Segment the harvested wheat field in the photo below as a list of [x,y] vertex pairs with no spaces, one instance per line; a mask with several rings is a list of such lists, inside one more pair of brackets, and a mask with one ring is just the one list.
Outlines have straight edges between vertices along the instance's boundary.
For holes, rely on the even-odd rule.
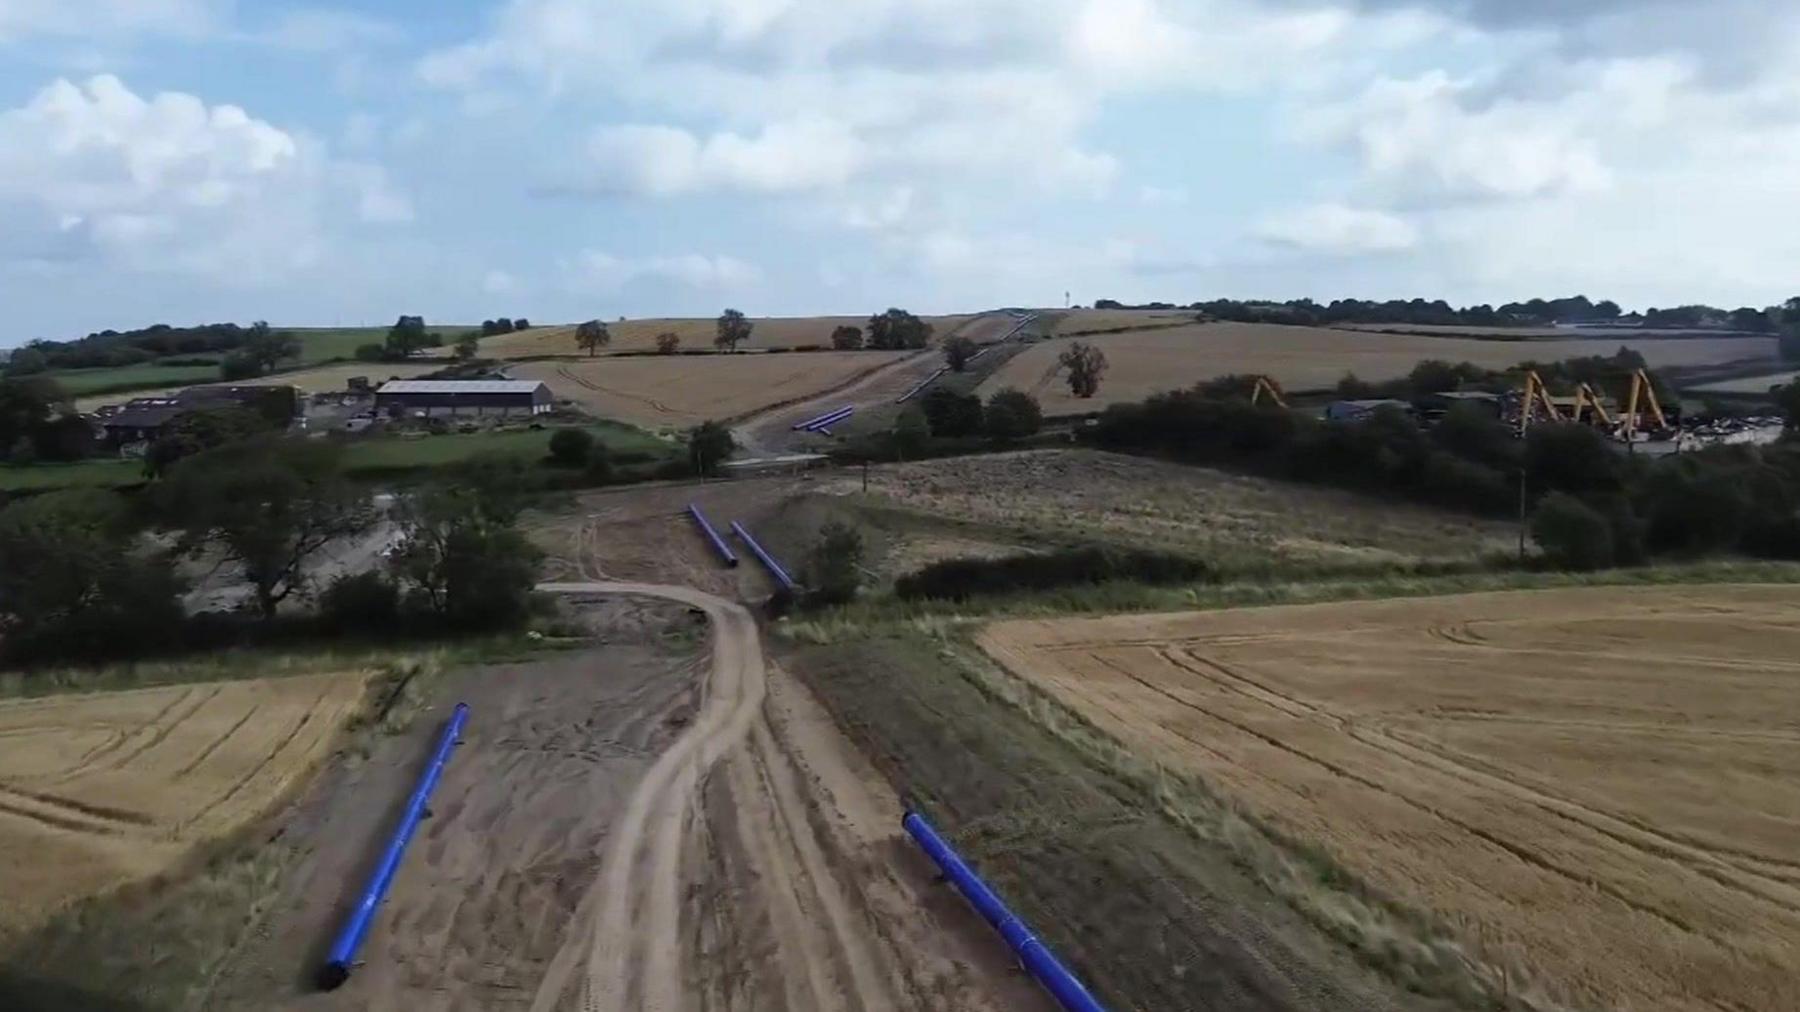
[[365,678],[359,674],[334,673],[0,702],[0,886],[0,935],[29,926],[69,902],[168,870],[198,844],[236,830],[265,811],[323,758],[343,721],[361,702]]
[[1124,330],[1182,326],[1194,323],[1196,314],[1186,310],[1107,310],[1076,309],[1063,311],[1050,311],[1047,315],[1051,317],[1050,333],[1060,336]]
[[[633,351],[639,352],[657,349],[657,337],[664,333],[676,334],[681,349],[712,349],[717,332],[715,318],[667,318],[606,322],[611,341],[601,353]],[[831,334],[837,327],[847,325],[866,330],[868,317],[752,318],[754,328],[750,340],[741,347],[752,350],[774,347],[791,347],[803,345],[831,346]],[[550,356],[579,356],[587,353],[575,343],[576,324],[529,328],[525,331],[483,339],[481,348],[484,357],[510,359]],[[939,336],[948,334],[972,317],[967,316],[925,317]]]
[[[883,466],[869,470],[868,489],[881,499],[937,518],[963,520],[1022,532],[1101,540],[1200,554],[1221,562],[1392,563],[1471,558],[1508,550],[1516,541],[1515,525],[1334,490],[1090,450],[1035,450]],[[848,494],[860,488],[861,476],[826,484],[820,491]]]
[[735,420],[771,407],[814,396],[846,384],[912,353],[908,352],[823,352],[817,353],[611,358],[578,361],[524,363],[510,370],[514,377],[546,381],[558,397],[573,399],[593,414],[651,428],[685,428],[707,420]]
[[1315,847],[1376,893],[1432,917],[1481,962],[1528,968],[1512,987],[1557,1005],[1613,1009],[1800,1009],[1800,588],[1785,585],[1554,590],[1082,620],[1005,622],[979,634],[990,654],[1147,758],[1193,775],[1291,841]]
[[1347,371],[1369,381],[1404,377],[1421,360],[1431,358],[1471,362],[1490,368],[1506,368],[1526,360],[1549,361],[1578,356],[1611,354],[1622,345],[1641,352],[1652,367],[1704,365],[1745,360],[1774,359],[1775,341],[1763,338],[1649,339],[1618,337],[1513,342],[1401,334],[1377,334],[1318,328],[1225,323],[1100,335],[1082,339],[1104,351],[1109,365],[1096,397],[1084,400],[1072,396],[1057,360],[1067,342],[1045,341],[1014,357],[981,387],[982,396],[1013,386],[1038,396],[1047,415],[1065,415],[1099,410],[1109,404],[1131,401],[1226,374],[1269,374],[1293,391],[1331,388]]

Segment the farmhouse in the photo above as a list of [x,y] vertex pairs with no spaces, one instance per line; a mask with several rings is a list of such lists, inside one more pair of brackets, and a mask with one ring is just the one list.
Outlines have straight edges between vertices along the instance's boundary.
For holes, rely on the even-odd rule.
[[182,414],[228,407],[239,407],[258,411],[272,418],[297,415],[299,411],[294,388],[283,386],[253,386],[218,385],[186,388],[169,397],[137,397],[116,408],[102,408],[96,415],[109,443],[115,447],[155,440],[167,425]]
[[464,412],[507,415],[515,414],[536,415],[549,413],[553,409],[554,398],[548,386],[540,381],[488,380],[394,380],[383,384],[376,392],[376,411],[393,414],[420,413],[428,417],[440,413],[454,415]]

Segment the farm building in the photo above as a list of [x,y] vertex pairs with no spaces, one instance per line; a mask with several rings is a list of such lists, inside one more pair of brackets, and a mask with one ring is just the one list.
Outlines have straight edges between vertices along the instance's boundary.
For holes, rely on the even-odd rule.
[[116,447],[155,440],[170,422],[184,413],[238,407],[256,411],[271,419],[296,416],[300,413],[295,389],[287,386],[252,386],[217,385],[186,388],[168,397],[142,397],[132,399],[120,406],[99,409],[96,415],[109,443]]
[[383,384],[375,393],[377,411],[391,414],[414,413],[431,416],[439,413],[453,415],[463,413],[508,415],[515,414],[536,415],[549,413],[555,403],[548,385],[539,381],[487,380],[394,380]]

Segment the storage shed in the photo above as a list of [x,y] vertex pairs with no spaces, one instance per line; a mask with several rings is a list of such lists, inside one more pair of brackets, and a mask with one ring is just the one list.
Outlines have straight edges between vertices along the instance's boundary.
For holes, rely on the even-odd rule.
[[392,414],[404,413],[431,416],[439,414],[510,415],[536,415],[549,413],[554,407],[554,397],[548,386],[540,381],[488,380],[393,380],[380,385],[375,394],[377,411]]

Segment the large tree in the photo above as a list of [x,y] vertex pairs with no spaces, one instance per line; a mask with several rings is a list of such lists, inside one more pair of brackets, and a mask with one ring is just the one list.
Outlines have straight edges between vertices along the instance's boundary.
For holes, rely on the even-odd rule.
[[737,447],[729,428],[717,421],[707,421],[689,432],[689,449],[690,461],[696,473],[702,476],[709,476],[715,473],[718,467]]
[[194,552],[215,545],[229,562],[239,566],[263,617],[272,617],[281,603],[308,584],[308,571],[330,545],[365,534],[378,519],[369,494],[346,479],[341,465],[342,449],[335,443],[270,436],[230,443],[183,460],[169,471],[161,497],[167,518],[183,530],[182,548]]
[[422,317],[401,315],[386,337],[385,350],[390,358],[400,359],[409,357],[426,348],[441,344],[441,336],[428,331]]
[[168,642],[178,633],[183,615],[178,598],[181,585],[168,561],[135,550],[133,520],[125,500],[116,493],[100,490],[66,490],[17,501],[0,512],[0,641],[10,655],[80,657],[122,653]]
[[144,472],[146,477],[157,478],[167,473],[178,461],[233,442],[251,438],[270,431],[271,426],[267,418],[248,408],[237,406],[225,406],[180,414],[166,424],[156,440],[151,443],[144,456]]
[[1091,398],[1096,392],[1107,365],[1104,353],[1098,348],[1083,342],[1075,342],[1059,356],[1059,364],[1068,371],[1067,378],[1072,392],[1079,398]]
[[610,332],[605,323],[596,318],[582,323],[576,328],[575,339],[578,346],[586,351],[590,357],[595,356],[600,348],[608,346],[611,341]]
[[734,309],[726,309],[717,320],[717,333],[714,345],[727,352],[735,352],[740,344],[750,339],[755,326],[741,311]]
[[453,481],[424,488],[402,497],[395,512],[403,534],[391,558],[392,568],[419,601],[453,629],[490,628],[512,625],[526,616],[543,554],[515,526],[521,503],[504,463],[487,467],[466,468]]
[[870,316],[867,331],[867,343],[870,348],[886,350],[919,349],[928,346],[933,330],[932,326],[909,312],[896,308],[891,308],[884,313]]
[[968,362],[978,353],[977,345],[968,337],[956,336],[945,341],[943,348],[946,364],[952,371],[960,373],[964,371]]
[[1779,345],[1782,356],[1791,361],[1800,361],[1800,297],[1788,299],[1780,311]]

